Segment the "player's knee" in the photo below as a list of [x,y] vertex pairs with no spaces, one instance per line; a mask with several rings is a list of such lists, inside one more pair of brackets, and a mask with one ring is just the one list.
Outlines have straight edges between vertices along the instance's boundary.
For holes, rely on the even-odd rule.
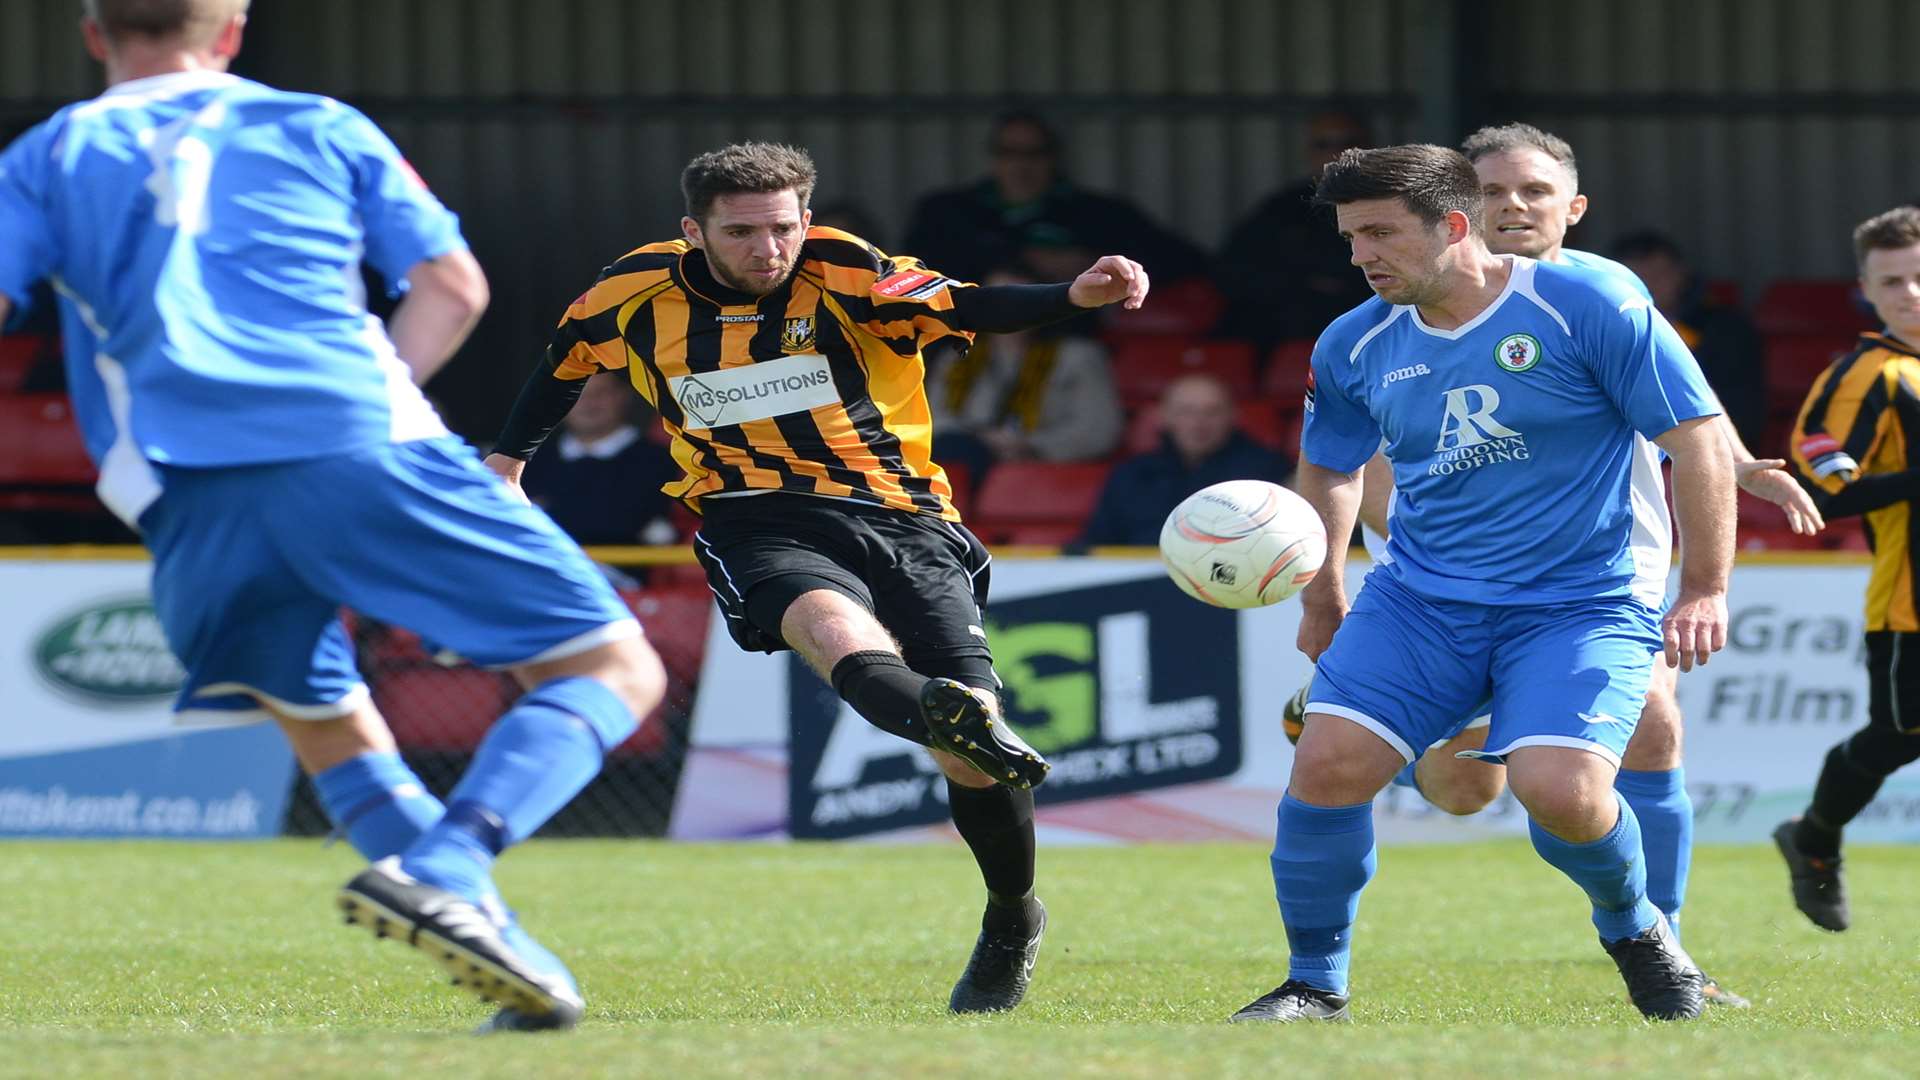
[[617,643],[601,678],[621,699],[637,718],[644,718],[653,712],[665,696],[666,680],[665,669],[657,653],[645,639],[636,637]]
[[1920,732],[1908,733],[1898,732],[1882,726],[1872,726],[1856,733],[1836,748],[1848,764],[1862,772],[1883,778],[1920,759]]
[[1593,839],[1607,832],[1600,824],[1612,822],[1618,803],[1612,785],[1615,769],[1605,760],[1581,750],[1557,747],[1522,747],[1509,756],[1508,783],[1515,797],[1537,823],[1555,835],[1571,840]]
[[1418,771],[1418,780],[1421,793],[1432,806],[1450,815],[1468,816],[1485,809],[1498,798],[1505,786],[1501,768],[1486,763],[1456,759],[1443,766]]
[[1682,761],[1683,729],[1681,713],[1673,687],[1656,679],[1648,694],[1640,719],[1623,755],[1622,767],[1638,771],[1664,771],[1679,767]]
[[1368,754],[1354,753],[1347,740],[1329,737],[1323,729],[1333,726],[1324,723],[1308,725],[1297,750],[1287,789],[1300,801],[1317,806],[1342,806],[1367,801],[1380,791],[1397,771],[1397,766],[1380,753]]

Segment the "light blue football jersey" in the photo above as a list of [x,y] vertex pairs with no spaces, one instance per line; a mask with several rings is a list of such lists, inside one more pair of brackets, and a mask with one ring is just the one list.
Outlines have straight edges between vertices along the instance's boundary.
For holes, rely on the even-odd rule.
[[1428,327],[1415,308],[1372,299],[1335,321],[1316,343],[1302,444],[1304,459],[1326,468],[1353,472],[1384,445],[1397,485],[1385,570],[1425,596],[1476,603],[1514,606],[1629,594],[1658,607],[1665,589],[1672,542],[1656,448],[1648,441],[1686,420],[1719,412],[1692,354],[1640,291],[1614,273],[1508,256],[1510,277],[1500,296],[1469,323],[1449,331]]
[[1586,269],[1599,270],[1615,274],[1627,281],[1644,297],[1651,300],[1650,290],[1632,269],[1620,262],[1594,253],[1578,249],[1561,248],[1559,263]]
[[381,324],[367,312],[359,268],[364,260],[397,291],[417,262],[466,247],[455,217],[427,190],[390,141],[363,114],[326,97],[285,92],[221,72],[186,72],[130,81],[68,108],[23,135],[0,158],[0,291],[19,305],[35,280],[50,278],[60,296],[70,390],[89,450],[102,469],[100,489],[105,502],[129,522],[159,494],[158,474],[147,463],[208,467],[299,460],[377,444],[443,435],[446,430],[414,385]]

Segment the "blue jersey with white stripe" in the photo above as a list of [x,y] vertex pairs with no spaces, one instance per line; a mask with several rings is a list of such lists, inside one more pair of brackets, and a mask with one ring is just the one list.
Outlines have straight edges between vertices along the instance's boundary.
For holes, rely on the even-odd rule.
[[102,467],[102,496],[126,517],[159,493],[151,462],[190,466],[222,466],[291,460],[446,433],[365,303],[359,270],[364,260],[397,290],[417,262],[466,247],[455,217],[429,193],[389,140],[361,113],[325,97],[285,92],[223,73],[183,72],[126,82],[62,111],[18,139],[0,159],[0,292],[22,304],[33,281],[50,277],[62,299],[70,388],[88,447]]
[[1317,342],[1301,453],[1314,464],[1344,472],[1357,470],[1384,444],[1397,481],[1386,570],[1425,596],[1487,604],[1537,604],[1624,594],[1660,604],[1672,547],[1656,451],[1648,441],[1683,421],[1719,411],[1690,352],[1642,293],[1614,273],[1507,256],[1510,273],[1504,290],[1483,312],[1461,327],[1445,331],[1426,326],[1417,309],[1373,299],[1336,320]]

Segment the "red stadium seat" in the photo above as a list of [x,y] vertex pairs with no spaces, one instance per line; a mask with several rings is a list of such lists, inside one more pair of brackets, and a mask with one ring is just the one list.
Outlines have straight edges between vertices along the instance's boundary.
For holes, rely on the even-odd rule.
[[1236,397],[1250,397],[1255,391],[1255,352],[1252,345],[1239,341],[1206,341],[1175,337],[1130,338],[1115,345],[1113,371],[1117,390],[1124,404],[1133,406],[1156,400],[1170,383],[1186,374],[1204,373],[1221,378]]
[[1296,408],[1303,399],[1309,376],[1311,356],[1314,343],[1310,338],[1283,342],[1275,348],[1269,356],[1262,380],[1262,392],[1270,397],[1293,402]]
[[69,402],[64,394],[0,395],[0,484],[75,485],[91,484],[96,474],[71,413]]
[[953,499],[956,508],[965,516],[970,510],[974,493],[974,480],[970,467],[962,463],[948,463],[942,462],[941,466],[953,491]]
[[[1074,536],[1096,505],[1110,466],[1104,463],[1070,464],[1035,462],[1008,462],[997,465],[979,486],[969,527],[987,543],[1059,543]],[[1053,539],[1036,539],[1043,534]]]
[[1754,310],[1755,325],[1766,335],[1791,334],[1843,335],[1873,326],[1873,320],[1850,279],[1788,279],[1769,283]]
[[31,335],[0,336],[0,394],[11,394],[19,389],[32,369],[51,344],[48,339]]
[[1742,307],[1742,291],[1738,281],[1730,279],[1707,279],[1702,286],[1704,297],[1709,303],[1719,307],[1738,308]]
[[1115,343],[1144,335],[1174,335],[1189,337],[1203,335],[1211,330],[1225,310],[1226,301],[1217,289],[1204,278],[1189,278],[1162,285],[1155,282],[1150,300],[1139,309],[1130,311],[1119,305],[1112,305],[1103,311],[1101,337]]
[[399,745],[410,750],[472,751],[493,723],[521,693],[509,675],[468,667],[448,668],[430,665],[390,669],[369,679],[375,705],[387,721]]
[[1765,343],[1765,362],[1770,414],[1795,415],[1813,382],[1837,357],[1852,348],[1855,339],[1834,334],[1769,336]]

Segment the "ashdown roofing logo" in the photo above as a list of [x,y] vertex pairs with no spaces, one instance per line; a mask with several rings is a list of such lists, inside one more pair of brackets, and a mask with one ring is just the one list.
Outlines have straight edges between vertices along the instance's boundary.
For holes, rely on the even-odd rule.
[[100,602],[60,619],[39,634],[34,649],[34,665],[41,678],[63,694],[91,703],[134,704],[172,697],[181,687],[186,675],[168,647],[150,601],[142,596]]

